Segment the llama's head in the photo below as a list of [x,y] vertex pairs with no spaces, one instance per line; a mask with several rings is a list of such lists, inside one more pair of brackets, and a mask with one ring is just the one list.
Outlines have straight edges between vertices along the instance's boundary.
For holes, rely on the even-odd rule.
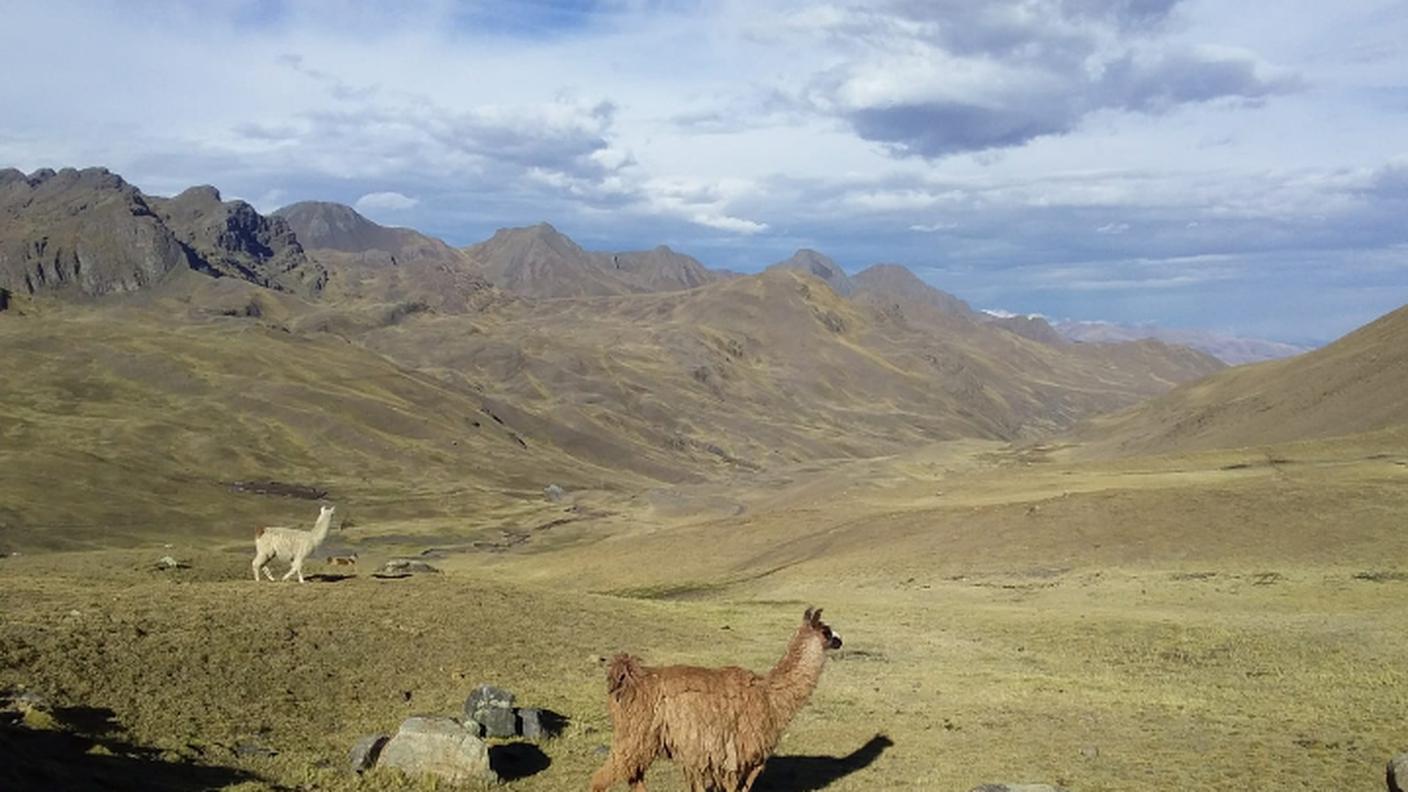
[[842,644],[841,636],[828,625],[821,621],[822,610],[818,608],[809,608],[804,612],[803,628],[816,634],[821,641],[824,649],[832,650],[841,648]]

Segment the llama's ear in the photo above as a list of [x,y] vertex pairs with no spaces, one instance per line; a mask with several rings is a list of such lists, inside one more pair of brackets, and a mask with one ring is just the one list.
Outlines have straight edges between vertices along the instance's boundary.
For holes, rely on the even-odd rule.
[[820,624],[821,622],[822,609],[817,607],[812,613],[812,624]]
[[813,613],[813,609],[809,606],[804,613],[804,623],[809,624],[813,623],[814,618]]

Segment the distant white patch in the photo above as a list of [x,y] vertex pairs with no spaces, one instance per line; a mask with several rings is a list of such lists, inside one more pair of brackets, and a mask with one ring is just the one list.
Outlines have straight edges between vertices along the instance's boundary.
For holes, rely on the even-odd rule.
[[1120,235],[1131,229],[1129,223],[1115,222],[1110,222],[1095,229],[1096,233],[1111,235]]
[[1001,309],[981,309],[982,313],[998,318],[1005,319],[1022,317],[1029,319],[1044,319],[1048,318],[1044,314],[1034,313],[1021,314]]
[[958,223],[948,222],[938,222],[931,224],[918,224],[910,225],[909,230],[924,233],[932,233],[947,230],[951,230],[958,227]]
[[361,196],[355,203],[353,207],[360,211],[377,210],[399,211],[413,208],[419,204],[419,200],[397,192],[375,192]]

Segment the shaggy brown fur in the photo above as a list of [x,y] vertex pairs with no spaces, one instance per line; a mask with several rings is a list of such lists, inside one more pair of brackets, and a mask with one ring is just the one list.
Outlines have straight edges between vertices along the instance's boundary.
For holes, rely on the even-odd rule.
[[806,702],[815,688],[826,659],[826,650],[840,648],[842,639],[820,620],[821,611],[809,609],[781,659],[765,676],[737,667],[712,669],[688,666],[648,667],[629,654],[616,655],[607,672],[608,702],[614,730],[611,753],[604,766],[593,775],[590,788],[594,792],[603,792],[618,783],[627,782],[635,792],[643,792],[646,769],[661,754],[678,762],[692,792],[749,792],[790,720]]

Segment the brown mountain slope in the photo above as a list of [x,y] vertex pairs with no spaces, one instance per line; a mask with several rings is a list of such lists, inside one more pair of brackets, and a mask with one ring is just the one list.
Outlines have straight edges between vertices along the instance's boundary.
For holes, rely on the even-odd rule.
[[455,249],[440,240],[408,228],[382,226],[368,219],[349,206],[328,202],[306,201],[283,207],[272,213],[287,222],[306,249],[330,250],[351,253],[361,253],[377,250],[399,258],[418,257],[447,257],[454,254]]
[[803,273],[820,279],[838,294],[844,297],[851,297],[857,292],[857,286],[839,265],[829,257],[817,251],[809,249],[799,249],[789,258],[769,266],[768,270],[781,270]]
[[649,250],[617,253],[599,253],[595,254],[611,273],[642,291],[656,292],[673,291],[696,288],[727,276],[709,269],[696,259],[661,245]]
[[530,302],[497,305],[473,316],[422,316],[361,335],[361,341],[392,359],[454,380],[469,377],[491,397],[540,422],[534,430],[560,446],[606,466],[692,467],[716,473],[826,457],[872,456],[931,441],[959,437],[1013,438],[1051,431],[1100,410],[1120,408],[1219,366],[1207,356],[1166,346],[1126,347],[1111,355],[1093,347],[1073,356],[975,322],[940,332],[923,322],[841,298],[817,278],[786,270],[775,270],[681,292],[556,301],[549,312]]
[[[379,305],[381,312],[401,314],[429,309],[456,312],[471,310],[498,296],[477,266],[463,251],[412,229],[387,227],[374,223],[350,207],[336,203],[303,202],[281,208],[274,214],[286,220],[309,252],[309,256],[329,271],[326,296],[328,304]],[[354,316],[335,309],[325,313],[326,328],[344,331],[353,326],[365,324],[367,316]]]
[[618,252],[589,252],[546,222],[529,227],[501,229],[490,239],[462,250],[491,284],[513,295],[541,298],[588,297],[691,289],[725,277],[707,268],[696,259],[663,246],[644,251]]
[[500,229],[489,240],[464,248],[464,252],[489,282],[499,288],[516,295],[546,298],[597,296],[629,293],[640,290],[606,267],[605,263],[585,250],[546,222],[531,227]]
[[1076,437],[1091,443],[1094,451],[1102,453],[1165,453],[1299,441],[1370,431],[1408,423],[1408,323],[1408,306],[1397,310],[1327,346],[1294,358],[1238,367],[1176,389],[1166,395],[1123,413],[1094,420],[1079,429]]
[[895,264],[876,264],[856,274],[851,280],[858,295],[869,295],[881,300],[911,302],[916,305],[927,305],[939,311],[956,315],[971,316],[977,315],[966,302],[955,296],[927,284],[906,267]]

